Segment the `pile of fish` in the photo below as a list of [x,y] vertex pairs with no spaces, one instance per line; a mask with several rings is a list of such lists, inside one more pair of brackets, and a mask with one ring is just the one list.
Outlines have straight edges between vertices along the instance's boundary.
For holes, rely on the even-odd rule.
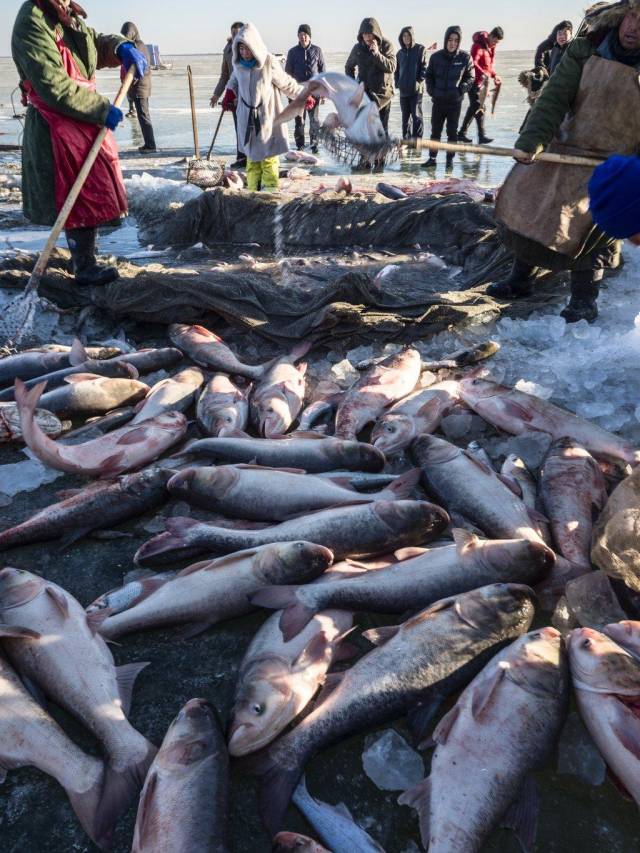
[[[491,381],[474,365],[496,351],[490,344],[426,365],[414,347],[360,366],[359,379],[347,390],[307,388],[307,343],[262,365],[244,364],[217,335],[200,326],[173,325],[169,328],[170,348],[131,351],[116,348],[48,347],[0,359],[0,441],[22,442],[46,467],[87,477],[87,484],[0,534],[0,550],[59,540],[65,548],[96,529],[110,529],[176,500],[192,512],[164,518],[164,530],[142,544],[122,585],[82,604],[61,587],[31,572],[6,567],[0,571],[0,772],[31,764],[62,784],[84,830],[101,849],[110,849],[115,823],[139,797],[133,849],[137,853],[229,851],[229,756],[242,760],[260,779],[260,813],[276,850],[381,851],[380,845],[355,823],[346,807],[321,803],[306,790],[305,769],[318,753],[348,737],[405,717],[421,749],[434,749],[430,776],[398,799],[418,812],[422,844],[432,853],[478,852],[496,825],[511,826],[528,850],[536,840],[536,794],[530,775],[557,744],[573,686],[581,716],[620,787],[640,805],[640,622],[622,618],[637,609],[640,573],[638,451],[617,436],[550,403]],[[106,642],[162,626],[192,638],[212,627],[263,608],[266,615],[238,670],[234,705],[225,729],[209,701],[193,698],[179,712],[158,749],[126,719],[135,678],[146,663],[116,667]],[[549,448],[537,473],[511,455],[497,471],[482,446],[461,447],[436,434],[446,417],[470,411],[497,430],[514,436],[536,433],[548,436]],[[85,754],[33,697],[34,691],[73,715],[103,747],[100,759]],[[298,806],[322,843],[285,831],[290,802]],[[360,633],[369,650],[353,642],[360,614],[386,614],[387,623]],[[165,377],[153,383],[143,379],[161,370]]]

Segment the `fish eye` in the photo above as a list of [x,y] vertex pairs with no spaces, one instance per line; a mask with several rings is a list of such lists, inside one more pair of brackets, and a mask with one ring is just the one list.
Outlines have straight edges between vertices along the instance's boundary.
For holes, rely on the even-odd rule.
[[395,427],[392,425],[386,425],[386,427],[385,428],[387,432],[391,433],[395,432]]
[[541,633],[539,632],[534,632],[536,633],[532,634],[532,639],[537,640],[541,639],[542,637]]
[[256,715],[261,716],[264,712],[266,708],[265,707],[264,703],[254,703],[251,707],[252,712]]
[[584,638],[581,644],[581,647],[587,649],[591,647],[592,643],[592,641],[588,638]]

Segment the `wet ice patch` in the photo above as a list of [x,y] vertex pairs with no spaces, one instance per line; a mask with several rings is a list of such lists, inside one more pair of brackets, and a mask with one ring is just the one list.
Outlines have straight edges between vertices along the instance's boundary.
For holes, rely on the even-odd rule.
[[48,467],[35,458],[0,466],[0,506],[7,506],[16,495],[22,492],[28,492],[35,491],[43,485],[50,483],[63,476],[61,472]]
[[602,785],[606,776],[606,764],[577,712],[570,712],[560,737],[558,755],[558,773],[576,776],[586,784],[596,786]]
[[371,735],[366,738],[362,760],[364,771],[379,789],[392,791],[404,791],[417,785],[425,776],[423,760],[394,729],[389,729],[381,735]]
[[181,206],[200,195],[202,190],[190,183],[153,176],[147,173],[141,174],[135,174],[124,180],[131,213],[137,215],[143,211],[147,214],[154,212],[160,213],[172,206]]

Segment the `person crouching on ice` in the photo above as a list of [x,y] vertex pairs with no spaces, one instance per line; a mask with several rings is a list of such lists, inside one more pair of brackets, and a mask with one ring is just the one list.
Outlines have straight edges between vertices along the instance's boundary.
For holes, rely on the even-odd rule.
[[[123,119],[123,113],[96,90],[95,71],[100,68],[123,66],[125,72],[134,65],[136,78],[143,79],[148,66],[146,58],[131,42],[119,35],[101,35],[86,25],[84,9],[72,0],[25,0],[17,14],[11,42],[13,60],[19,73],[23,102],[27,106],[22,153],[22,184],[24,216],[34,224],[52,227],[102,127],[113,131]],[[118,269],[96,262],[97,226],[118,221],[127,213],[127,202],[114,135],[109,133],[65,225],[65,232],[72,260],[76,283],[83,285],[104,285],[118,278]]]
[[238,147],[247,157],[247,181],[249,190],[277,191],[279,186],[279,156],[289,150],[289,139],[286,125],[274,126],[274,120],[284,110],[281,95],[293,99],[300,95],[302,88],[293,78],[286,74],[279,60],[268,51],[257,29],[252,23],[247,23],[234,38],[232,51],[233,61],[233,71],[223,98],[223,109],[237,109]]

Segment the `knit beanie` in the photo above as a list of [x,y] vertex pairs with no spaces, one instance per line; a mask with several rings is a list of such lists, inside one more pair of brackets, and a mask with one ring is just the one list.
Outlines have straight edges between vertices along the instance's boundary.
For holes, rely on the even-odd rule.
[[311,35],[312,35],[310,26],[307,24],[301,24],[298,29],[298,35],[302,33],[306,33],[311,39]]
[[610,237],[623,239],[640,233],[640,157],[614,155],[596,168],[589,182],[590,208],[594,222]]

